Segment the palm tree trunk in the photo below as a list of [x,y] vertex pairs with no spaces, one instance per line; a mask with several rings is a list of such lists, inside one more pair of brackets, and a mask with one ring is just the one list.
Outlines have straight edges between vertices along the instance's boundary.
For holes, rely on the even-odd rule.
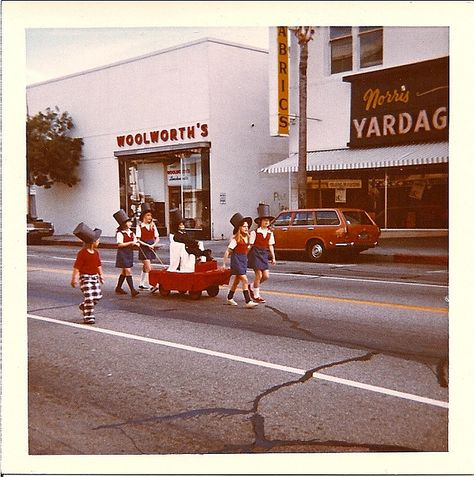
[[307,73],[308,51],[308,44],[305,40],[300,43],[299,72],[299,118],[298,171],[297,175],[298,193],[298,208],[306,208],[307,204],[307,118]]

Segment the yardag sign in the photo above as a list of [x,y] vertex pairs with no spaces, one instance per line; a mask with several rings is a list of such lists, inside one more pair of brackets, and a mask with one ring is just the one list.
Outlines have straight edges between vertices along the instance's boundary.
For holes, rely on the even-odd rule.
[[413,64],[345,77],[344,81],[351,82],[351,105],[350,148],[448,140],[449,61],[447,57]]

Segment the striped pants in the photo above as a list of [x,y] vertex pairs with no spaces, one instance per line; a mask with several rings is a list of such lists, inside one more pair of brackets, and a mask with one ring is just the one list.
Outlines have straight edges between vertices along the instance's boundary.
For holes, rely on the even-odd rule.
[[90,275],[92,274],[80,274],[80,289],[84,296],[84,300],[80,307],[81,307],[83,314],[84,319],[94,318],[94,308],[97,301],[101,299],[102,296],[98,274]]

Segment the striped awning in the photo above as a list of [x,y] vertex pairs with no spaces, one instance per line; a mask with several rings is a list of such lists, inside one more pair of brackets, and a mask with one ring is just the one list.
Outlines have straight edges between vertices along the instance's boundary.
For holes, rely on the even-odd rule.
[[[369,149],[341,149],[307,152],[307,171],[321,171],[396,167],[444,163],[448,163],[449,151],[448,142],[440,142],[375,148]],[[273,173],[298,172],[298,154],[295,154],[273,165],[263,168],[260,172]]]

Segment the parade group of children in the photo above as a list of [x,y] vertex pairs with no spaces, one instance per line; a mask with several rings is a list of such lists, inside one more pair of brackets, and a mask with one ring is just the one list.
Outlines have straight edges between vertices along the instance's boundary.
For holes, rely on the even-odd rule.
[[[269,227],[274,217],[270,215],[269,206],[265,204],[259,204],[257,211],[259,216],[254,219],[259,228],[248,232],[253,221],[251,217],[244,217],[239,213],[234,214],[230,221],[234,228],[232,238],[224,254],[223,263],[225,267],[230,256],[231,273],[234,277],[227,296],[227,304],[237,306],[234,296],[238,286],[242,286],[246,308],[254,308],[260,303],[265,303],[265,299],[260,296],[260,285],[269,278],[269,263],[276,264],[274,245],[275,241],[273,233]],[[255,274],[253,286],[248,282],[247,273],[248,268],[253,269]]]
[[[258,215],[255,221],[259,228],[248,232],[253,222],[251,217],[244,217],[239,213],[234,214],[230,220],[233,227],[233,236],[224,254],[223,263],[225,268],[230,256],[230,265],[231,273],[234,277],[227,298],[227,304],[237,306],[233,296],[241,283],[246,307],[253,308],[266,301],[260,296],[260,285],[269,278],[269,263],[275,264],[274,238],[269,226],[273,218],[270,214],[268,205],[260,204],[257,209]],[[128,294],[123,288],[124,281],[128,286],[133,299],[140,294],[134,287],[132,272],[134,261],[134,250],[139,249],[139,259],[143,264],[140,279],[139,290],[150,290],[149,275],[152,260],[157,257],[154,250],[159,242],[159,235],[149,204],[144,202],[141,207],[140,219],[135,233],[132,229],[132,220],[122,208],[113,215],[118,224],[116,233],[117,249],[115,266],[121,270],[114,292],[121,295]],[[79,307],[82,312],[84,324],[95,324],[94,310],[97,303],[102,297],[101,286],[105,282],[98,248],[102,231],[97,228],[93,230],[81,221],[73,232],[83,243],[83,247],[77,254],[72,273],[71,286],[76,287],[78,283],[84,298]],[[175,213],[173,223],[174,240],[184,243],[189,253],[200,255],[213,260],[210,249],[200,250],[196,241],[187,236],[184,230],[184,221],[179,213]],[[253,286],[248,283],[247,272],[248,268],[254,269],[255,275]]]

